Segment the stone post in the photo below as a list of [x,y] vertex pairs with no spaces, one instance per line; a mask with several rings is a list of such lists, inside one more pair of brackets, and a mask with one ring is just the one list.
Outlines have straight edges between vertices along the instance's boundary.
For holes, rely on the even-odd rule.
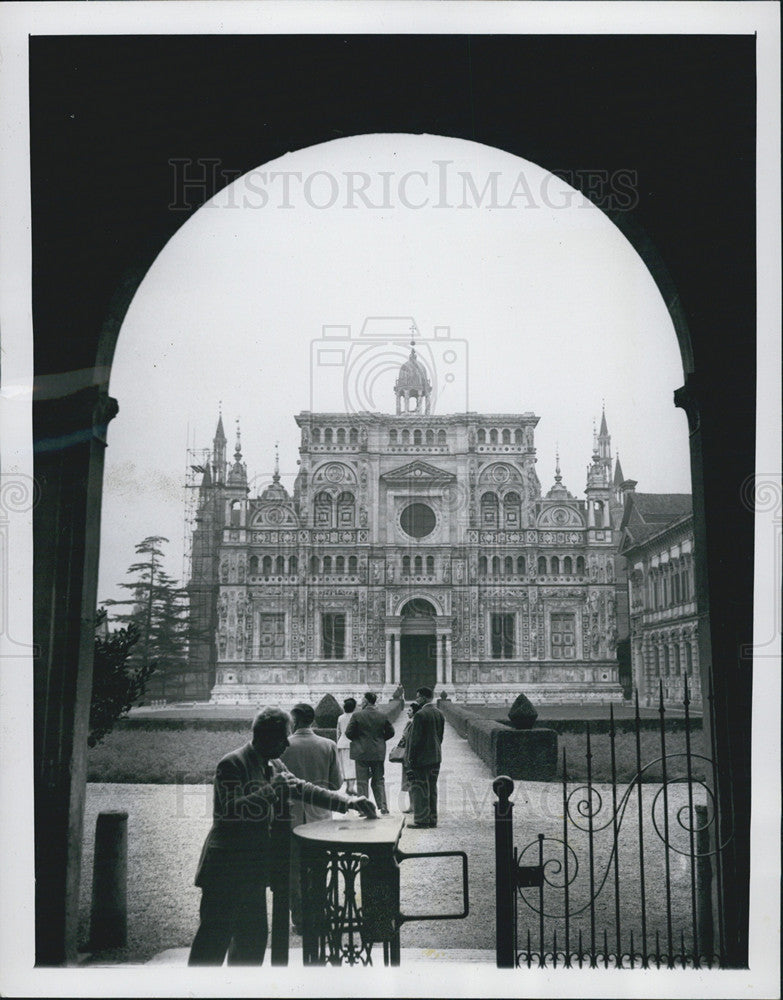
[[128,812],[113,810],[99,813],[96,822],[92,891],[90,934],[90,948],[97,950],[124,947],[127,942],[127,886]]

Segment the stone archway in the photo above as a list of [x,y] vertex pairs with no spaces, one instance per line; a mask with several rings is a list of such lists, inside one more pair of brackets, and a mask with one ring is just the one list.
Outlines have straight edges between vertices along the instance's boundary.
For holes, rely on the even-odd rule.
[[[94,267],[89,295],[63,295],[51,317],[36,315],[35,475],[43,491],[35,515],[35,639],[42,652],[36,663],[36,791],[39,816],[36,833],[38,961],[59,963],[75,953],[75,897],[78,892],[81,816],[86,768],[84,739],[89,709],[92,663],[91,618],[95,603],[103,453],[112,406],[108,401],[108,368],[124,313],[142,275],[170,234],[189,214],[173,215],[159,196],[159,174],[139,175],[133,154],[110,170],[113,189],[129,193],[127,219],[118,214],[112,227],[84,227],[78,254],[55,261],[67,289],[80,287],[91,260]],[[753,386],[735,388],[737,363],[753,352],[736,338],[736,329],[753,329],[753,303],[741,281],[724,282],[718,295],[714,276],[726,262],[718,240],[711,243],[701,224],[683,237],[680,221],[685,206],[702,220],[716,213],[709,179],[699,178],[703,201],[683,190],[679,201],[670,199],[665,178],[681,174],[675,141],[661,171],[657,148],[644,148],[637,105],[633,110],[633,136],[639,141],[637,163],[645,171],[645,206],[656,205],[647,218],[655,242],[675,268],[679,295],[663,287],[649,252],[654,240],[624,230],[660,286],[680,340],[687,385],[678,398],[688,409],[691,431],[694,519],[697,542],[708,552],[697,586],[699,600],[709,601],[714,657],[703,657],[718,721],[716,748],[719,772],[727,776],[721,795],[726,813],[738,815],[743,824],[731,846],[738,860],[725,877],[731,956],[740,965],[747,954],[747,894],[736,887],[747,880],[749,795],[750,663],[739,661],[738,641],[749,641],[752,604],[752,512],[727,505],[727,496],[738,496],[748,466],[753,469]],[[583,163],[582,136],[561,126],[563,102],[539,94],[536,130],[510,140],[487,124],[492,108],[482,106],[479,133],[513,151],[557,149],[555,167]],[[612,142],[622,145],[629,130],[620,101],[604,115],[611,138],[594,136],[593,158],[612,163]],[[368,102],[371,112],[332,124],[356,131],[394,131],[407,119]],[[128,249],[127,232],[138,233],[138,197],[153,206],[143,222],[155,235],[148,257]],[[737,141],[727,149],[723,132],[712,183],[720,190],[752,190],[752,184],[725,184],[722,163],[741,163]],[[451,91],[445,104],[455,134],[477,135],[460,117]],[[303,146],[323,140],[324,129],[318,120],[296,132]],[[88,188],[68,195],[75,216],[91,198],[100,209],[99,198]],[[741,229],[732,261],[753,259]],[[681,336],[686,308],[694,324],[694,348]],[[254,150],[243,162],[250,166],[278,154],[270,139],[266,159]],[[719,62],[708,81],[699,79],[700,91],[719,86]],[[714,349],[721,337],[738,341],[728,353]],[[428,105],[422,112],[422,126],[437,127]],[[233,42],[230,55],[232,69],[244,64]],[[104,310],[113,286],[122,289],[107,314]],[[726,407],[723,389],[732,385],[734,407]],[[165,164],[170,148],[155,149],[150,150]],[[701,127],[685,110],[683,127]],[[139,60],[145,74],[156,71],[152,61]],[[586,96],[593,91],[590,73],[584,74]],[[733,311],[717,304],[723,294],[734,306]],[[70,242],[77,226],[61,226]],[[121,123],[123,114],[113,108],[111,119]],[[36,268],[38,281],[46,270],[46,261]],[[96,126],[99,142],[113,151]],[[222,133],[236,130],[227,118]],[[38,152],[38,161],[57,161]],[[253,102],[265,88],[254,87]],[[426,65],[437,67],[438,53]]]

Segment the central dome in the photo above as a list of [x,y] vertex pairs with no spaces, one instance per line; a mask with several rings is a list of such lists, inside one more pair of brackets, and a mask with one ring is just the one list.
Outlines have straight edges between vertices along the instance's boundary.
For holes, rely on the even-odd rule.
[[425,412],[429,413],[430,396],[432,389],[426,368],[416,355],[415,342],[411,341],[410,357],[401,365],[395,387],[395,392],[397,399],[397,413],[410,412],[409,402],[412,398],[416,401],[415,412],[420,412],[420,404],[423,399],[425,403]]

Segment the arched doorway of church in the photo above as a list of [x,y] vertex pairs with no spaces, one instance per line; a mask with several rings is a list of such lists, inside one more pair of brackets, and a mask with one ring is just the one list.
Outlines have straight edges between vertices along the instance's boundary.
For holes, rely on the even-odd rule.
[[418,688],[426,686],[434,689],[436,682],[436,630],[435,626],[436,610],[430,602],[421,598],[414,598],[404,605],[401,612],[400,657],[400,676],[406,699],[413,699]]

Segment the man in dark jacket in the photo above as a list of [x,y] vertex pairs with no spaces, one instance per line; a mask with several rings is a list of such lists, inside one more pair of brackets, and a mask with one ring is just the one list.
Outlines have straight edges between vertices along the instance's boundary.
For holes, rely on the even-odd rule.
[[413,716],[407,741],[403,765],[409,782],[409,792],[414,814],[412,822],[407,825],[416,828],[437,827],[437,784],[441,762],[441,745],[443,737],[445,720],[443,715],[432,703],[433,691],[425,686],[417,690],[417,699],[422,707]]
[[276,862],[273,849],[272,824],[282,789],[286,788],[291,799],[341,812],[353,809],[369,817],[375,816],[375,808],[366,797],[349,796],[317,786],[294,776],[278,758],[288,746],[289,716],[280,709],[269,707],[256,714],[252,729],[252,741],[227,755],[218,763],[214,784],[213,825],[204,844],[195,882],[202,890],[199,928],[192,945],[189,965],[221,965],[228,951],[228,963],[232,965],[254,965],[263,963],[267,940],[266,887],[275,874]]
[[356,763],[357,785],[360,796],[368,796],[371,778],[375,801],[382,814],[388,813],[385,791],[384,768],[386,753],[386,742],[394,736],[394,730],[386,716],[381,714],[376,708],[377,695],[369,691],[364,697],[361,708],[354,713],[346,730],[346,736],[351,741],[350,756]]

